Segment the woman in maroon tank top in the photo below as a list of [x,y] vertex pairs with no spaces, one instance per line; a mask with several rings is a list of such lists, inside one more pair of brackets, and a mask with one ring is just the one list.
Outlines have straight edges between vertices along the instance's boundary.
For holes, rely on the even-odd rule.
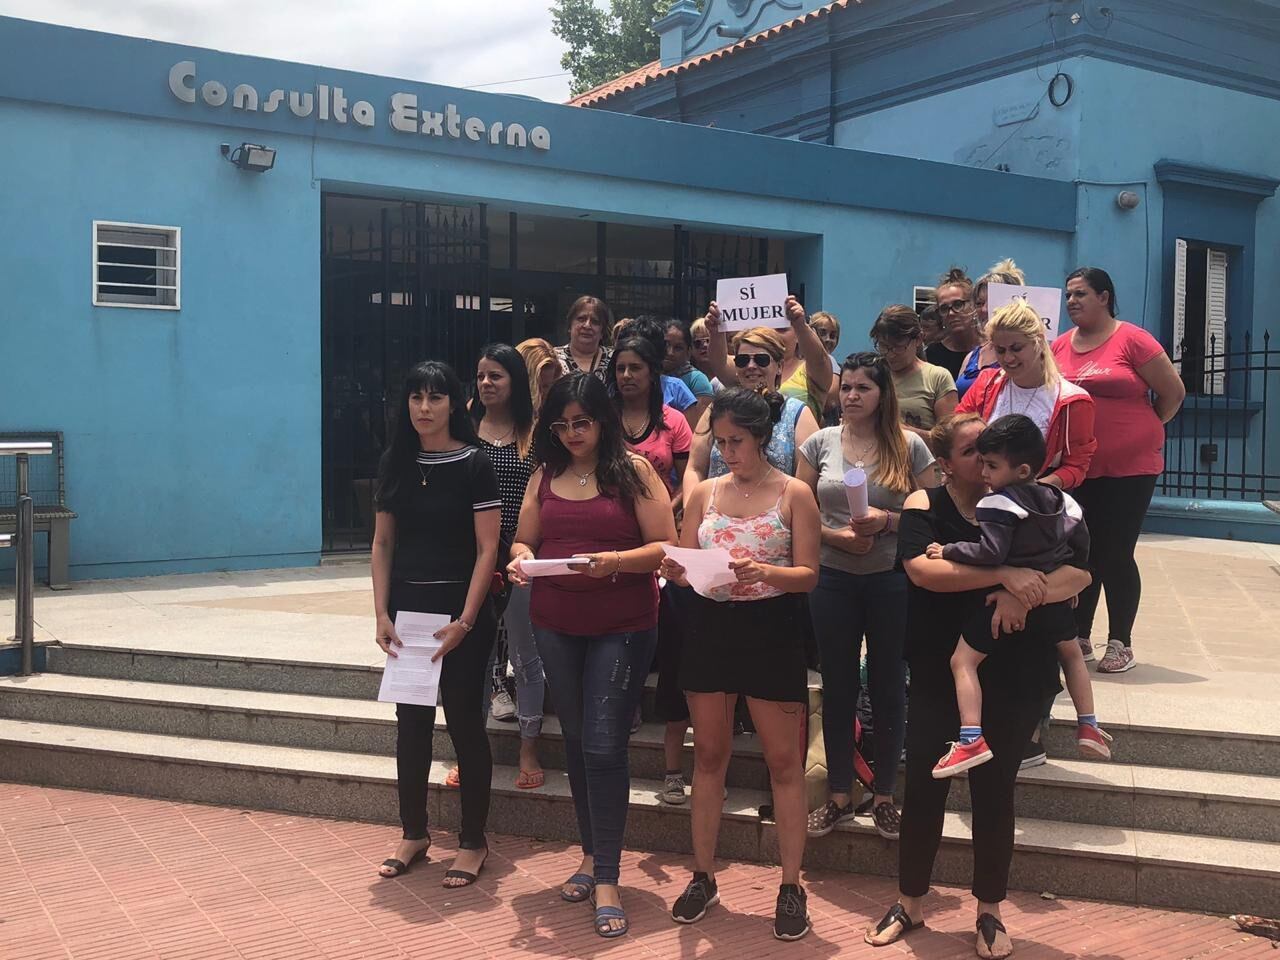
[[[675,543],[674,522],[665,485],[647,460],[626,450],[621,420],[601,380],[578,372],[556,383],[547,394],[534,434],[535,456],[541,467],[530,478],[523,502],[509,572],[514,584],[533,587],[530,608],[535,637],[564,737],[567,765],[584,855],[581,869],[562,886],[562,898],[571,902],[595,900],[595,932],[606,938],[621,936],[629,929],[618,891],[619,863],[630,792],[628,749],[630,719],[640,699],[656,645],[658,594],[655,572],[663,556],[662,544]],[[520,564],[535,557],[540,560],[581,557],[580,573],[528,578]]]

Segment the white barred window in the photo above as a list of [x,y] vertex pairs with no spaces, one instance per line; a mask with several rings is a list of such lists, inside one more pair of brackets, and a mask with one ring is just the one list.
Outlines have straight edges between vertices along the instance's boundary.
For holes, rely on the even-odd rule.
[[95,306],[127,307],[176,310],[180,308],[180,228],[145,224],[93,221],[93,268],[92,301]]

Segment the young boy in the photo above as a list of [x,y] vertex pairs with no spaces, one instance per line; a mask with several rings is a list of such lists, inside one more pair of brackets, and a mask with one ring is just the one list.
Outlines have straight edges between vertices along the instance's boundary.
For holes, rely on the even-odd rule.
[[[1058,488],[1036,482],[1035,475],[1046,457],[1045,441],[1038,426],[1027,416],[1012,414],[998,419],[979,434],[976,447],[981,457],[983,478],[993,492],[978,503],[976,513],[981,532],[979,541],[928,546],[926,556],[973,565],[1026,567],[1048,574],[1070,561],[1082,566],[1088,558],[1089,534],[1077,502]],[[981,734],[982,696],[977,674],[979,664],[1003,642],[1020,642],[1021,636],[1005,634],[992,639],[989,612],[984,609],[965,629],[951,660],[961,723],[959,738],[933,768],[933,778],[946,778],[989,761],[993,755]],[[1082,755],[1110,759],[1109,736],[1097,726],[1088,671],[1076,637],[1071,600],[1038,607],[1036,638],[1055,643],[1078,718],[1077,742]]]

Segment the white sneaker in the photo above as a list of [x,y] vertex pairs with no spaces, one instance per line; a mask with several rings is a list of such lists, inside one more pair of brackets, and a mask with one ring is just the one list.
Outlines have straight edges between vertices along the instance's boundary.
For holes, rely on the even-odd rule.
[[508,691],[503,689],[494,694],[491,703],[491,715],[497,720],[507,722],[514,721],[516,717],[516,706]]
[[1090,638],[1078,637],[1077,639],[1083,658],[1084,662],[1088,663],[1096,661],[1096,656]]
[[659,797],[662,802],[669,805],[683,805],[687,799],[685,782],[682,774],[667,774],[664,778],[664,785]]

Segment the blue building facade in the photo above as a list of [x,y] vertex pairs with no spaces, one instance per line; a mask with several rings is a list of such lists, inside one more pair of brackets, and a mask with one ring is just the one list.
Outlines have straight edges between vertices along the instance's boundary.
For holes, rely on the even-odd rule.
[[[0,18],[0,130],[8,147],[0,156],[0,253],[8,294],[0,326],[0,430],[58,430],[64,433],[67,503],[80,514],[71,526],[72,579],[316,563],[325,550],[359,547],[368,530],[371,473],[402,367],[429,354],[453,360],[465,374],[485,339],[544,335],[559,342],[564,308],[578,293],[601,293],[630,309],[701,312],[716,275],[784,268],[809,307],[865,317],[901,296],[902,277],[930,277],[961,248],[983,263],[1015,249],[1034,276],[1060,276],[1074,260],[1076,187],[1055,178],[1020,176],[629,116]],[[272,169],[256,173],[235,165],[244,143],[276,150]]]
[[[744,131],[1068,183],[1077,193],[1070,261],[1106,267],[1117,283],[1121,316],[1152,331],[1181,362],[1191,397],[1171,429],[1163,497],[1158,497],[1149,527],[1276,539],[1263,501],[1280,499],[1280,358],[1273,352],[1280,335],[1271,305],[1280,297],[1280,203],[1274,199],[1280,172],[1280,4],[1270,0],[1222,0],[1213,4],[1140,0],[1119,4],[1087,0],[962,0],[889,3],[878,0],[708,0],[700,6],[683,0],[655,26],[662,43],[662,59],[573,100],[580,106]],[[952,261],[980,272],[990,259],[963,246],[949,251],[918,282]],[[1027,270],[1030,283],[1058,285],[1062,276]],[[933,211],[939,217],[952,216],[951,197]],[[1023,262],[1022,251],[1013,245],[1002,253]]]

